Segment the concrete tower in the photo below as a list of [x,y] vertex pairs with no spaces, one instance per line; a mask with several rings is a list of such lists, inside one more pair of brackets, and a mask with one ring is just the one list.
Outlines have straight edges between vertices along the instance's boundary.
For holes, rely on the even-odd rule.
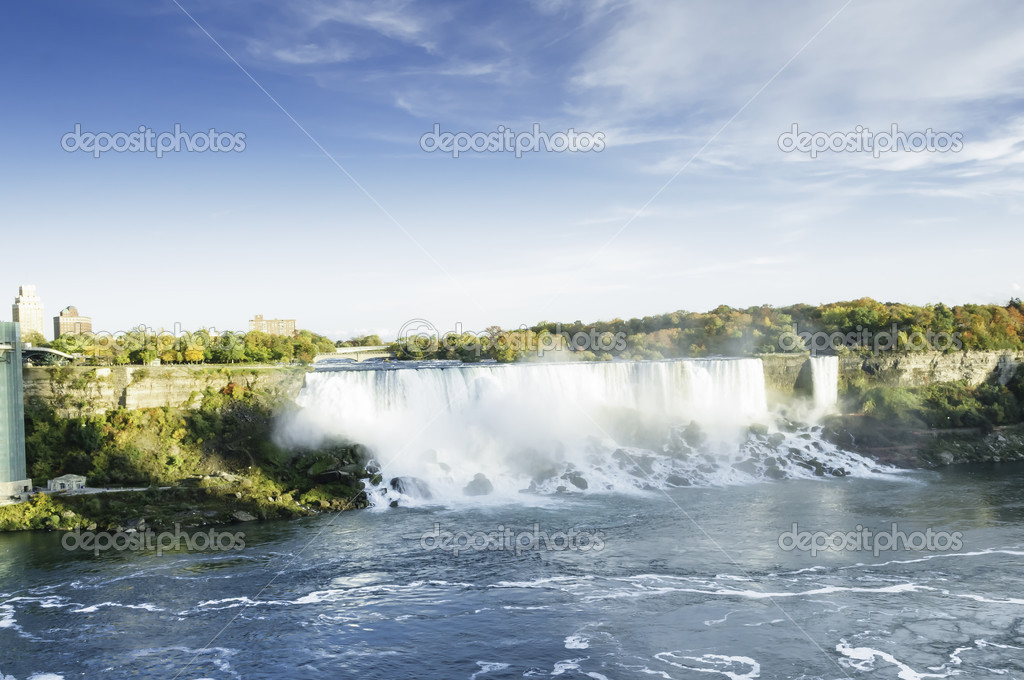
[[25,445],[21,342],[19,323],[0,322],[0,503],[32,490],[32,481],[27,479]]

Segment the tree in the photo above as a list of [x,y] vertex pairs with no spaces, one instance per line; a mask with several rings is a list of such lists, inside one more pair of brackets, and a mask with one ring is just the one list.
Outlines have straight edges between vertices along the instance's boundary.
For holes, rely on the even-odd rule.
[[33,330],[23,331],[22,336],[22,343],[26,346],[46,346],[47,344],[45,337],[40,332]]

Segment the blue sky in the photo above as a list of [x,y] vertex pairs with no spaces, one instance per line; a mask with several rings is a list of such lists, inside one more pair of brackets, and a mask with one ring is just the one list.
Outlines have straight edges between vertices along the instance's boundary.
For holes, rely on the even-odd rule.
[[[615,2],[406,2],[174,0],[143,3],[37,0],[8,4],[0,30],[5,133],[0,140],[0,221],[6,237],[25,246],[0,269],[0,288],[12,301],[19,283],[35,283],[49,317],[71,303],[109,332],[135,326],[240,329],[254,313],[297,319],[300,325],[336,337],[375,331],[391,337],[409,319],[424,318],[441,330],[636,316],[670,311],[872,297],[916,303],[1002,302],[1021,293],[1024,6],[1014,2]],[[607,145],[599,152],[426,154],[418,140],[436,124],[450,132],[525,131],[536,122],[547,134],[571,129],[603,134]],[[964,146],[958,153],[783,153],[777,139],[795,123],[804,132],[883,130],[960,132]],[[246,134],[241,153],[67,153],[60,140],[77,125],[89,132],[208,131]]]

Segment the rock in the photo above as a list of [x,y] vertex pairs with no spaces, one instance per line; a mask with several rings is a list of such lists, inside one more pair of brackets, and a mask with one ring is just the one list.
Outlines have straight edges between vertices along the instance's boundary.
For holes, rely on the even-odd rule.
[[675,487],[691,486],[691,482],[687,479],[678,475],[670,475],[665,478],[665,483]]
[[141,531],[145,530],[146,526],[146,520],[143,518],[134,518],[127,521],[124,526],[125,531]]
[[562,478],[568,481],[579,489],[584,490],[590,486],[587,481],[579,472],[567,472]]
[[748,429],[749,433],[756,436],[768,436],[768,426],[763,424],[751,424]]
[[243,510],[238,510],[233,513],[232,516],[236,521],[241,522],[248,522],[255,521],[257,518],[251,514]]
[[432,494],[428,485],[424,481],[414,477],[395,477],[390,480],[389,485],[392,489],[410,497],[425,499],[432,499]]
[[315,476],[316,481],[322,483],[342,483],[351,482],[353,478],[352,474],[343,470],[339,469],[337,470],[331,470],[320,473]]
[[399,502],[396,498],[396,500],[392,500],[389,505],[392,508],[398,508],[399,506]]
[[480,496],[487,495],[493,492],[493,485],[483,473],[477,473],[471,481],[464,487],[463,491],[464,495],[471,496]]
[[692,447],[697,447],[704,443],[706,439],[706,435],[705,435],[696,421],[692,421],[685,429],[683,433],[684,440]]
[[937,463],[941,465],[949,465],[953,464],[955,460],[955,456],[951,453],[947,451],[942,451],[937,454],[936,459]]
[[369,482],[371,486],[378,486],[382,483],[383,479],[382,475],[379,472],[374,474],[370,479]]

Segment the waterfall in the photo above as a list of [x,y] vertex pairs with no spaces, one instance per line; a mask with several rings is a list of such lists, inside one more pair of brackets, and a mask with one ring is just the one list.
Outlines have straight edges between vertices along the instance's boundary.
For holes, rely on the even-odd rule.
[[834,356],[810,357],[811,366],[812,392],[815,410],[820,413],[827,413],[835,410],[838,400],[838,357]]
[[[300,409],[283,418],[275,437],[285,446],[314,448],[339,439],[368,447],[384,477],[374,504],[384,504],[399,497],[407,504],[430,501],[449,503],[479,494],[503,502],[520,499],[523,491],[545,493],[642,490],[660,487],[741,482],[768,476],[796,476],[843,468],[843,474],[861,464],[844,459],[831,465],[807,462],[822,452],[822,443],[788,434],[767,434],[770,424],[761,359],[745,358],[623,362],[492,364],[361,364],[311,372],[297,400]],[[787,461],[776,450],[807,451],[806,461]],[[758,424],[757,435],[748,433]]]

